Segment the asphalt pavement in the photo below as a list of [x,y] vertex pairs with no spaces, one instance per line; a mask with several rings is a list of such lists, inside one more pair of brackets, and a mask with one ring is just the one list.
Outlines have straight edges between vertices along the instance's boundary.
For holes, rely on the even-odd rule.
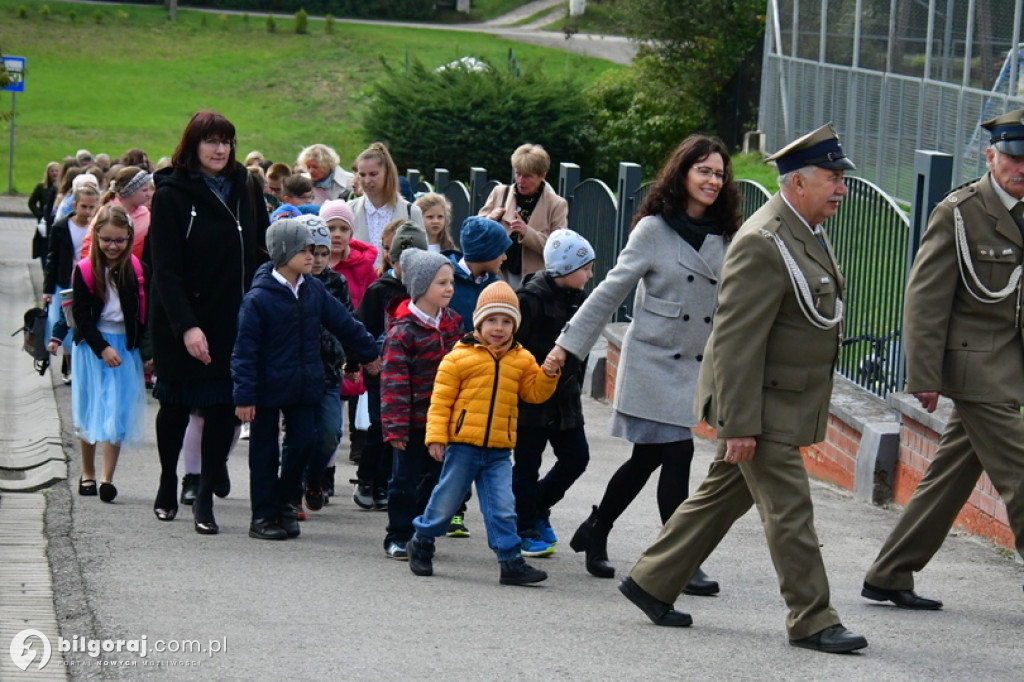
[[[1024,663],[1019,637],[1024,628],[1024,569],[1005,552],[968,535],[953,534],[917,582],[920,594],[945,600],[945,610],[919,614],[861,599],[860,581],[899,512],[855,502],[846,491],[812,482],[817,529],[832,585],[833,601],[848,628],[867,637],[870,647],[856,655],[829,655],[789,647],[784,630],[785,610],[755,510],[742,517],[703,568],[723,586],[719,597],[680,597],[676,607],[694,615],[692,628],[658,629],[616,591],[616,581],[592,578],[567,543],[573,531],[599,500],[608,478],[628,454],[628,445],[607,435],[608,405],[585,399],[592,459],[589,469],[552,513],[552,523],[561,540],[553,557],[528,560],[549,573],[549,580],[534,587],[502,587],[475,501],[467,516],[470,539],[438,539],[434,577],[414,577],[406,563],[385,558],[382,546],[386,513],[359,510],[350,499],[354,467],[345,460],[338,470],[339,493],[322,512],[310,512],[299,538],[278,543],[248,538],[247,443],[241,442],[229,461],[233,492],[214,507],[222,534],[202,537],[194,532],[187,506],[171,524],[158,521],[151,512],[159,468],[152,427],[157,403],[148,403],[149,434],[140,448],[123,451],[115,479],[120,495],[112,505],[74,493],[80,469],[70,417],[69,389],[57,380],[53,387],[62,420],[62,439],[69,458],[67,478],[44,493],[4,493],[0,505],[0,564],[9,568],[22,554],[45,548],[60,636],[69,650],[62,654],[56,641],[46,673],[63,666],[73,679],[275,679],[294,677],[339,680],[628,680],[674,678],[738,680],[1020,680]],[[615,525],[609,540],[609,555],[620,577],[659,531],[654,480]],[[36,543],[4,544],[14,499],[37,499],[45,499],[45,515],[20,521],[20,535],[36,534]],[[0,244],[8,259],[27,258],[26,220],[0,219]],[[698,440],[690,488],[696,488],[713,455],[713,444]],[[43,569],[26,563],[25,577],[37,577]],[[123,650],[90,654],[88,648],[116,648],[119,639]],[[37,679],[33,668],[10,679]],[[0,655],[6,659],[9,641],[2,641]],[[144,645],[146,656],[126,649]]]

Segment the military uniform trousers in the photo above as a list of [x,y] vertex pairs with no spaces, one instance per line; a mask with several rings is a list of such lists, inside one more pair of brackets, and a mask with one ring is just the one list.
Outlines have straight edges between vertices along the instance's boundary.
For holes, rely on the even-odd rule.
[[798,447],[758,438],[755,455],[751,461],[738,465],[725,462],[726,442],[720,438],[715,460],[697,492],[680,505],[663,527],[658,539],[642,555],[631,570],[630,576],[644,590],[664,602],[673,603],[696,571],[724,537],[735,521],[746,513],[753,503],[757,505],[783,596],[788,607],[787,628],[790,639],[806,638],[841,621],[830,603],[830,589],[813,523],[813,508],[807,476]]
[[871,585],[890,590],[914,589],[913,573],[923,569],[941,546],[960,511],[971,495],[983,470],[988,474],[1006,506],[1018,551],[1024,551],[1024,417],[1016,404],[987,404],[954,400],[954,409],[942,436],[934,459],[914,492],[899,521],[887,539],[864,580]]

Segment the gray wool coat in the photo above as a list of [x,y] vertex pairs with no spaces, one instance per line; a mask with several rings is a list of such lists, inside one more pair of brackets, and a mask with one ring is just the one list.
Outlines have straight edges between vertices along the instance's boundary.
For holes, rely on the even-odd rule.
[[579,358],[585,357],[614,313],[635,286],[637,290],[633,308],[633,319],[626,332],[618,367],[613,408],[623,414],[677,426],[691,427],[698,423],[693,413],[693,401],[705,345],[710,334],[721,270],[726,247],[723,236],[708,235],[698,253],[659,216],[647,216],[635,226],[615,265],[566,326],[555,343]]

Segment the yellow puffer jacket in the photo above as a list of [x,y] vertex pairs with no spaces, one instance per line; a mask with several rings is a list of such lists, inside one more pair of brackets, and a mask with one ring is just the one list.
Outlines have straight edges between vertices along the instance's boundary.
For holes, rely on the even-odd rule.
[[499,359],[495,357],[488,348],[471,337],[464,337],[442,361],[436,376],[427,419],[426,443],[464,443],[482,447],[510,449],[515,446],[519,399],[532,403],[542,403],[552,395],[557,385],[558,377],[547,377],[530,353],[517,342]]

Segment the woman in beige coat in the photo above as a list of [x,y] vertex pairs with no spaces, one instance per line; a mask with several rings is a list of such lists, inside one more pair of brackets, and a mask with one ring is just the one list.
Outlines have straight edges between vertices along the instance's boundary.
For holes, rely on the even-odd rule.
[[517,288],[525,276],[544,268],[543,251],[548,236],[552,231],[568,227],[568,205],[545,180],[550,164],[550,157],[541,145],[525,144],[517,148],[511,158],[515,181],[513,185],[499,185],[493,190],[478,215],[502,223],[513,242],[511,249],[521,251],[521,259],[516,258],[514,252],[502,267],[505,278],[513,288]]

